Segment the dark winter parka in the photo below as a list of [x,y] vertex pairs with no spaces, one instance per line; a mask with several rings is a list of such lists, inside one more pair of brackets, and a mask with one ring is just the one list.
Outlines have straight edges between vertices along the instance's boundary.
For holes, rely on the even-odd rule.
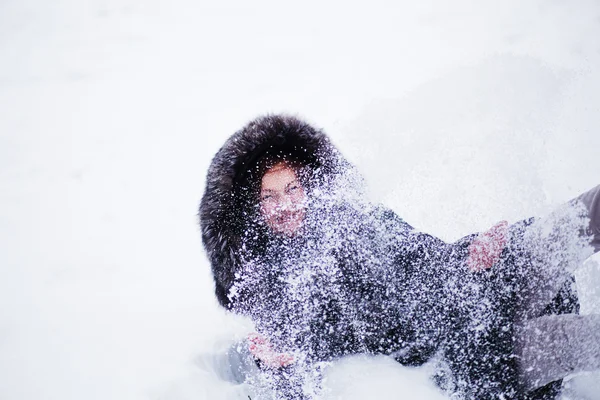
[[[415,230],[391,211],[368,203],[361,194],[361,178],[321,131],[294,117],[272,115],[256,119],[229,138],[214,158],[208,172],[205,192],[200,207],[202,237],[212,268],[217,299],[225,308],[250,316],[259,332],[269,338],[276,350],[294,354],[297,362],[281,382],[274,384],[280,398],[306,398],[311,394],[303,392],[306,378],[318,364],[346,354],[365,353],[388,353],[405,365],[421,365],[437,353],[444,359],[449,371],[442,380],[445,387],[468,398],[517,398],[520,391],[512,348],[512,322],[518,273],[493,270],[477,274],[469,273],[464,262],[472,236],[451,245]],[[271,232],[260,217],[258,205],[260,182],[268,164],[279,159],[297,167],[296,172],[308,196],[307,214],[301,231],[293,237],[282,237]],[[516,245],[503,253],[504,264],[514,263],[520,249]],[[512,227],[512,237],[517,237],[522,226]]]

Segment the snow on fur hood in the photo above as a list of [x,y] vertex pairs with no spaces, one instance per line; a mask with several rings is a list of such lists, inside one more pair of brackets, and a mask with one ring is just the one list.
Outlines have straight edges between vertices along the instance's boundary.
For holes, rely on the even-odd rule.
[[266,115],[253,120],[229,138],[214,157],[208,171],[205,190],[199,209],[199,216],[203,243],[210,261],[215,282],[215,293],[220,304],[227,308],[231,308],[229,293],[240,267],[240,247],[245,227],[244,216],[245,206],[239,203],[240,191],[252,185],[252,171],[257,162],[267,155],[274,156],[283,155],[287,160],[296,161],[315,173],[319,173],[322,177],[332,176],[348,165],[322,131],[295,117],[286,115]]

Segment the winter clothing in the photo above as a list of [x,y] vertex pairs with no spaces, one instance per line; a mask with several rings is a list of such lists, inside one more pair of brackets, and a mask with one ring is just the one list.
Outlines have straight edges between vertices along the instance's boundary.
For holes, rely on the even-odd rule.
[[[517,317],[515,337],[515,352],[519,357],[520,378],[526,388],[532,389],[545,384],[544,388],[533,391],[540,396],[531,398],[554,398],[560,388],[557,382],[547,383],[554,379],[558,379],[574,373],[600,369],[600,316],[594,315],[578,316],[579,304],[572,288],[575,282],[569,272],[579,264],[565,260],[565,250],[556,253],[557,248],[549,246],[545,254],[546,260],[541,262],[542,269],[529,270],[539,275],[524,287],[520,301],[517,305]],[[556,215],[564,217],[564,209],[576,210],[583,205],[583,214],[589,217],[589,222],[582,233],[583,237],[589,237],[593,252],[600,251],[600,185],[584,193],[555,212],[549,219],[556,219]],[[540,315],[540,310],[551,296],[554,296],[553,302],[545,308],[542,313],[546,317],[532,318]],[[572,254],[568,259],[577,260],[578,256]],[[551,260],[547,257],[557,256],[558,262]],[[571,247],[563,241],[559,244],[567,248]],[[557,295],[554,294],[562,283],[562,288]],[[582,251],[582,259],[588,253]]]
[[[466,370],[467,384],[455,380],[461,373],[455,373],[454,390],[466,394],[467,398],[498,398],[502,392],[510,398],[537,399],[552,399],[559,393],[559,383],[549,381],[562,378],[572,373],[591,369],[600,364],[600,355],[596,346],[589,350],[589,344],[597,340],[600,321],[596,316],[556,315],[540,318],[541,315],[578,313],[578,303],[572,287],[573,279],[572,272],[598,248],[600,218],[600,186],[587,192],[556,210],[549,216],[520,222],[510,227],[511,237],[503,252],[500,262],[493,267],[488,278],[484,280],[480,301],[492,303],[487,309],[491,322],[484,340],[474,339],[468,335],[449,341],[465,345],[452,347],[445,355],[451,365],[457,361],[466,363],[461,369]],[[555,352],[541,351],[541,347],[533,344],[529,335],[536,326],[549,330],[538,335],[548,341],[556,339],[550,332],[564,332],[570,336],[569,340],[555,341],[553,350],[562,345],[569,351]],[[479,387],[489,378],[493,385],[499,384],[500,391],[473,391],[473,387]],[[579,321],[586,329],[574,329],[567,321]],[[502,359],[489,361],[493,369],[476,355]],[[452,348],[461,349],[457,355]],[[459,364],[453,369],[461,370]],[[546,383],[546,387],[535,389]],[[584,358],[576,361],[579,355]]]
[[[450,372],[443,380],[445,388],[469,398],[514,398],[523,393],[514,348],[514,322],[520,318],[519,304],[525,299],[546,298],[538,295],[535,286],[526,286],[544,254],[535,251],[546,239],[534,220],[518,223],[509,228],[510,239],[498,265],[480,273],[470,273],[465,263],[474,234],[451,245],[417,231],[389,210],[369,204],[362,196],[360,178],[335,148],[324,133],[292,116],[266,116],[253,121],[232,136],[217,153],[209,169],[206,188],[200,207],[201,235],[214,273],[216,297],[224,307],[251,317],[258,332],[269,338],[277,351],[291,353],[296,360],[294,364],[278,370],[264,370],[278,398],[308,398],[319,390],[319,383],[310,379],[323,363],[340,356],[362,352],[389,354],[405,365],[421,365],[437,352],[441,354]],[[280,159],[302,167],[296,171],[308,196],[308,205],[303,228],[294,238],[275,234],[262,222],[257,205],[260,180],[265,170],[265,159]],[[548,303],[557,294],[549,289]],[[557,278],[551,286],[561,283]]]
[[[551,303],[547,305],[541,316],[558,315],[572,315],[579,314],[580,306],[575,285],[575,279],[572,275],[563,285]],[[535,387],[527,383],[528,379],[524,377],[526,371],[532,369],[532,364],[527,361],[522,353],[528,345],[524,341],[528,339],[526,330],[520,328],[528,322],[524,321],[516,324],[514,343],[514,350],[519,360],[519,374],[521,382],[525,390]],[[529,392],[523,396],[523,400],[549,400],[558,399],[562,389],[562,379],[558,379]],[[572,370],[563,372],[562,378],[573,372]]]
[[600,369],[600,315],[580,315],[568,314],[566,315],[551,315],[529,321],[523,326],[518,328],[518,336],[523,338],[518,351],[522,355],[523,364],[529,367],[522,370],[522,378],[527,388],[535,388],[573,373]]

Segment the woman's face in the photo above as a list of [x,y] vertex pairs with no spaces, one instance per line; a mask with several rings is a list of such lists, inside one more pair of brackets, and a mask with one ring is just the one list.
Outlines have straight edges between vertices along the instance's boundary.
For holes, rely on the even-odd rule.
[[266,171],[261,181],[260,200],[260,208],[262,217],[268,226],[276,233],[288,236],[294,236],[303,223],[305,215],[306,199],[306,194],[294,170],[282,161],[274,165]]

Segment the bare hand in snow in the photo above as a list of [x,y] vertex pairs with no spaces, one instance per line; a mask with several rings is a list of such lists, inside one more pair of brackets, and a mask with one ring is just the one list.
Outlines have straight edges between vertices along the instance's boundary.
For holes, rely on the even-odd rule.
[[468,247],[469,253],[467,261],[467,265],[470,271],[475,272],[491,268],[499,259],[503,249],[506,245],[508,238],[508,225],[507,221],[501,221],[485,232],[479,234]]
[[252,333],[248,335],[249,349],[253,356],[267,366],[271,368],[279,368],[287,366],[294,362],[293,356],[283,353],[279,353],[274,350],[269,340],[257,333]]

